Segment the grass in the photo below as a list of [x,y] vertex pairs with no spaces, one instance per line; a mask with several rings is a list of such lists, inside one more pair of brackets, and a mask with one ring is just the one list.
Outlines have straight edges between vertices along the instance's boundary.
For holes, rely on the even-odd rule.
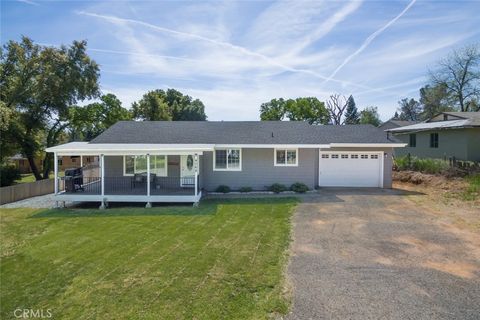
[[395,163],[399,171],[408,170],[418,171],[423,173],[434,174],[441,173],[449,169],[449,162],[440,159],[436,159],[426,158],[425,159],[414,157],[409,157],[408,155],[403,157],[399,157],[395,159]]
[[20,179],[15,181],[16,184],[25,183],[33,182],[36,181],[36,180],[33,174],[29,173],[31,174],[21,174],[21,178]]
[[94,209],[68,209],[62,210],[18,209],[2,210],[0,214],[1,222],[1,308],[0,319],[10,319],[15,308],[52,309],[53,318],[80,319],[106,318],[113,319],[263,319],[288,312],[289,300],[285,295],[284,271],[290,238],[290,216],[297,202],[294,198],[275,199],[203,201],[198,209],[183,206],[147,208],[111,208],[105,211]]
[[[35,182],[36,180],[33,174],[31,173],[27,174],[21,174],[21,178],[15,181],[15,184],[27,183],[31,182]],[[52,172],[49,176],[49,179],[53,179],[53,174]]]
[[461,196],[463,200],[472,201],[480,198],[480,174],[470,176],[466,177],[467,182],[468,181],[469,185],[466,190],[462,192]]

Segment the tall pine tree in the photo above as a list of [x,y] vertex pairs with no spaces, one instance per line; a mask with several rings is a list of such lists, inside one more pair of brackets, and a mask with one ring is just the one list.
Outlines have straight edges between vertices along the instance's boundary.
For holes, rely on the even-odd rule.
[[358,124],[360,119],[360,117],[354,99],[352,95],[350,95],[347,101],[347,105],[344,123],[347,124]]

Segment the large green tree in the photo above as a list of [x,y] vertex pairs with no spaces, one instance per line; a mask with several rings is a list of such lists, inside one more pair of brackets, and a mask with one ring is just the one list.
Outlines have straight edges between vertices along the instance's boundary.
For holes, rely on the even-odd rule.
[[103,132],[118,121],[127,120],[132,120],[132,113],[127,109],[122,107],[121,101],[113,94],[101,95],[99,102],[95,102],[81,107],[77,106],[70,108],[69,117],[69,124],[67,129],[69,136],[69,140],[84,140],[88,141],[91,140]]
[[44,148],[57,144],[67,126],[70,106],[75,105],[78,101],[95,98],[99,95],[98,79],[99,75],[99,66],[86,54],[86,41],[74,41],[70,46],[52,47],[42,46],[34,43],[31,39],[24,36],[20,42],[10,41],[5,44],[0,54],[0,100],[5,108],[9,109],[12,113],[12,120],[3,139],[7,139],[7,143],[16,144],[27,158],[33,173],[36,179],[48,178],[53,163],[51,154],[46,154],[43,160],[44,170],[42,175],[34,162],[35,156],[39,156]]
[[275,121],[284,120],[286,113],[286,101],[282,98],[277,99],[273,99],[268,102],[261,104],[260,109],[260,119],[263,121]]
[[352,95],[351,94],[347,100],[347,106],[345,114],[344,123],[347,124],[358,124],[360,119],[360,118],[356,104]]
[[132,110],[134,118],[139,120],[154,121],[164,120],[169,121],[203,121],[207,119],[205,112],[205,105],[198,99],[194,99],[188,95],[183,94],[175,89],[169,89],[166,91],[159,89],[145,93],[140,101],[132,103]]
[[327,124],[329,120],[329,115],[324,103],[320,101],[315,97],[301,97],[299,98],[286,100],[282,98],[278,99],[273,99],[269,102],[262,104],[260,108],[260,117],[262,121],[271,120],[282,120],[286,118],[292,121],[305,121],[311,124]]
[[419,102],[412,98],[408,99],[409,98],[404,98],[398,102],[399,106],[400,115],[399,116],[400,120],[415,121],[419,121],[421,116],[422,110],[421,104]]
[[421,120],[426,120],[431,118],[441,112],[448,111],[455,111],[451,106],[451,100],[448,94],[446,84],[438,84],[433,86],[429,85],[424,86],[420,90],[420,99],[419,101],[422,106]]
[[452,100],[457,108],[461,111],[480,111],[480,106],[477,104],[480,99],[480,49],[478,44],[466,46],[459,50],[455,50],[446,58],[440,61],[435,69],[430,72],[431,81],[434,86],[444,86],[448,95]]
[[367,107],[360,112],[360,118],[359,123],[362,124],[370,124],[375,126],[378,127],[381,123],[378,112],[378,108],[376,107],[370,106],[372,107]]

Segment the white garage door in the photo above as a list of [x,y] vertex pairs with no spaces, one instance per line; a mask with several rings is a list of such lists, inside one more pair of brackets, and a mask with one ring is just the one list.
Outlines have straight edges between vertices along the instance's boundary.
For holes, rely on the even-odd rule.
[[320,151],[319,158],[319,186],[357,187],[383,187],[383,152],[334,152]]

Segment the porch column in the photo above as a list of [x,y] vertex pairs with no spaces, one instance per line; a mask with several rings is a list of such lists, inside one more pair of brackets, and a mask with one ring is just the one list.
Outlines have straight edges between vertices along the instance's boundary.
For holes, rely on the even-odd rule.
[[55,195],[58,194],[58,160],[57,153],[54,153],[54,191]]
[[148,154],[146,155],[147,159],[147,193],[148,201],[146,205],[146,208],[151,208],[151,205],[149,197],[150,197],[150,183],[151,185],[150,178],[150,154]]
[[80,167],[83,167],[83,157],[84,156],[80,155]]
[[104,196],[105,188],[105,175],[104,160],[104,156],[102,153],[100,156],[101,178],[101,194],[102,198]]
[[195,171],[195,196],[199,195],[198,194],[198,173],[199,172]]

